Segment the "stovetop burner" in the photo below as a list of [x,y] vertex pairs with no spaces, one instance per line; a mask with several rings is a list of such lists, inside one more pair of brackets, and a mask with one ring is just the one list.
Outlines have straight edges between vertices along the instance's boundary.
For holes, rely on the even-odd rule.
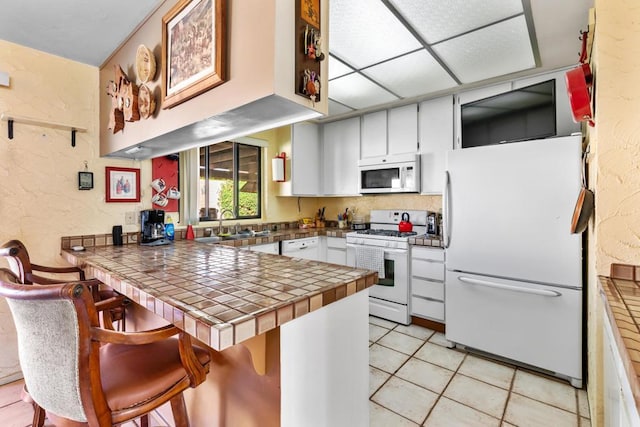
[[402,232],[395,230],[373,229],[369,229],[367,230],[361,230],[357,231],[358,234],[375,235],[379,236],[396,237],[408,237],[416,235],[418,233],[413,231],[409,232]]

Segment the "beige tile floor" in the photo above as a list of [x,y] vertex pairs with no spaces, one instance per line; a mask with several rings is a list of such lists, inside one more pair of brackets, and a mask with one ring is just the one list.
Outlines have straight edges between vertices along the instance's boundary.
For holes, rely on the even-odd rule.
[[[587,395],[584,390],[576,390],[566,382],[502,363],[492,361],[455,349],[445,348],[447,343],[442,334],[415,325],[405,326],[371,316],[369,326],[370,344],[370,425],[383,427],[424,426],[527,426],[584,427],[590,425]],[[25,427],[31,425],[32,410],[30,406],[19,399],[22,381],[0,386],[0,427]],[[137,427],[137,423],[131,422],[122,427]],[[162,425],[152,420],[152,426]]]
[[564,381],[456,349],[449,349],[443,334],[415,325],[406,326],[370,316],[370,425],[383,427],[420,426],[554,426],[581,427],[590,426],[588,401],[586,390],[577,390]]

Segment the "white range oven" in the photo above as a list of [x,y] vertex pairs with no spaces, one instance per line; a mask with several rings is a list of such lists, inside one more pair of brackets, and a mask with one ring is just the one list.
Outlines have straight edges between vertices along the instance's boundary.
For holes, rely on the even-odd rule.
[[[409,306],[410,258],[409,237],[426,233],[428,211],[404,210],[372,210],[370,219],[371,229],[353,232],[346,234],[347,258],[347,265],[358,268],[363,268],[378,271],[379,275],[378,283],[369,288],[369,311],[372,315],[407,325],[410,321]],[[409,215],[409,220],[413,225],[413,229],[410,233],[397,231],[404,212]]]

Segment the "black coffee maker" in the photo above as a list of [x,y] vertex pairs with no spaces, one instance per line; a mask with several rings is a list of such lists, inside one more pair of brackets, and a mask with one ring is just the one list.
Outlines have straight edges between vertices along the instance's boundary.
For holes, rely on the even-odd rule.
[[162,245],[172,243],[167,239],[165,239],[165,227],[164,223],[165,213],[163,210],[141,210],[141,231],[142,235],[140,244],[150,246]]

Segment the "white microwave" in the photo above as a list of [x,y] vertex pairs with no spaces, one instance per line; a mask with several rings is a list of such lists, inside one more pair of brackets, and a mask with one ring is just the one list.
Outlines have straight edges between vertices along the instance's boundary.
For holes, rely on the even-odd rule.
[[363,159],[358,162],[359,176],[359,192],[363,194],[372,193],[418,193],[420,190],[420,156],[416,154],[405,154],[401,155],[397,155]]

